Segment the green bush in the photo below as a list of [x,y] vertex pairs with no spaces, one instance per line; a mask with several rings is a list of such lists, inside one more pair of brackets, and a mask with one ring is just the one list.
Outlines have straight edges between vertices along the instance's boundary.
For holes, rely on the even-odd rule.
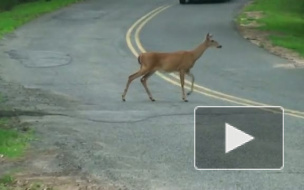
[[[38,0],[1,0],[0,3],[0,11],[4,11],[11,10],[15,5],[23,3],[31,2],[36,1],[40,1]],[[52,1],[50,0],[44,0],[47,1]]]
[[12,9],[15,5],[19,3],[19,0],[1,0],[0,5],[0,10],[8,10]]

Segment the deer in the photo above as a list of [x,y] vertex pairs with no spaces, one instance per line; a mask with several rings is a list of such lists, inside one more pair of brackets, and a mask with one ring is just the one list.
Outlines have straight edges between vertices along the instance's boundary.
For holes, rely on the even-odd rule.
[[156,71],[160,71],[168,73],[173,72],[177,72],[179,73],[182,92],[182,99],[184,102],[188,102],[187,98],[185,93],[184,86],[185,75],[188,75],[191,79],[191,88],[187,95],[188,96],[193,92],[193,88],[195,80],[194,75],[190,71],[196,62],[203,54],[208,48],[212,47],[219,48],[223,47],[217,41],[213,40],[211,34],[207,33],[205,40],[193,49],[188,51],[164,52],[145,52],[140,54],[137,58],[140,68],[138,71],[128,77],[128,80],[124,91],[122,95],[122,101],[126,101],[125,97],[127,93],[129,87],[132,81],[137,78],[142,76],[141,81],[142,84],[151,101],[154,102],[155,100],[152,95],[147,85],[148,78],[152,76]]

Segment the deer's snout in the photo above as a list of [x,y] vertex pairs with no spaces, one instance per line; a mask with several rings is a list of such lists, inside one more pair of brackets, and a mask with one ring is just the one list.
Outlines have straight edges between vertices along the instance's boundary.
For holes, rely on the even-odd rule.
[[217,48],[222,48],[222,45],[218,45],[220,46],[217,46]]

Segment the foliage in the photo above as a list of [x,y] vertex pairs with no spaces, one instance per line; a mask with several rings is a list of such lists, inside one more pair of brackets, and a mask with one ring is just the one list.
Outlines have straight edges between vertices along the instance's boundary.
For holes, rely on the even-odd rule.
[[[53,11],[70,4],[73,3],[80,1],[81,0],[48,0],[50,2],[46,2],[47,0],[22,0],[24,1],[28,1],[25,3],[19,4],[9,11],[0,11],[0,40],[4,35],[13,31],[18,27],[42,14],[44,14]],[[13,0],[0,0],[0,4],[5,1],[15,1]],[[0,5],[0,9],[1,9],[1,5]]]
[[[11,10],[12,8],[18,4],[27,3],[27,2],[40,1],[38,0],[1,0],[0,5],[0,10]],[[47,0],[45,1],[49,1],[51,0]]]
[[[255,20],[261,24],[260,29],[272,32],[272,34],[269,38],[273,44],[287,48],[297,51],[300,55],[304,56],[304,4],[304,0],[254,0],[250,5],[245,8],[244,12],[256,11],[260,11],[263,13],[263,17]],[[241,17],[244,17],[244,14],[241,14]],[[249,19],[243,19],[247,21]]]

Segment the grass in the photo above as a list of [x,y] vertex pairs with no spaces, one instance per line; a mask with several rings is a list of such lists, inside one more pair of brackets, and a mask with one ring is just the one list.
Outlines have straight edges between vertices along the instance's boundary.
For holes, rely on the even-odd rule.
[[0,178],[0,190],[25,190],[23,189],[32,190],[54,190],[54,188],[50,187],[48,187],[42,183],[40,182],[32,182],[25,185],[26,184],[16,184],[16,180],[12,175],[8,174],[7,174]]
[[[7,118],[0,118],[0,155],[2,155],[8,158],[14,158],[22,156],[28,146],[29,141],[32,139],[32,133],[31,131],[27,132],[23,132],[19,131],[18,130],[11,127],[12,123],[11,119]],[[12,175],[8,174],[6,174],[0,177],[0,190],[18,190],[12,186],[15,184],[15,179]]]
[[11,10],[9,11],[4,11],[0,12],[0,40],[6,34],[11,32],[13,31],[20,26],[33,19],[45,13],[48,13],[70,4],[73,3],[81,1],[82,0],[52,0],[47,2],[44,0],[40,0],[38,1],[21,4],[16,6]]
[[12,184],[15,180],[11,175],[7,174],[3,176],[0,178],[0,184],[7,185],[8,185]]
[[11,189],[7,186],[10,186],[14,183],[15,179],[10,175],[7,174],[7,175],[2,176],[0,179],[0,190],[9,190]]
[[246,18],[246,14],[243,13],[245,12],[258,11],[262,11],[264,17],[257,19],[253,19],[258,23],[262,25],[257,28],[263,30],[268,31],[273,34],[268,39],[275,45],[281,46],[286,48],[291,49],[297,52],[302,56],[304,56],[304,0],[254,0],[253,3],[247,6],[242,14],[240,15],[239,20],[243,25],[253,20],[250,18]]
[[0,154],[6,156],[4,157],[14,158],[19,157],[23,155],[28,145],[28,143],[32,138],[32,131],[27,132],[23,132],[16,130],[18,129],[13,129],[9,127],[10,123],[11,123],[9,119],[5,118],[0,118]]

